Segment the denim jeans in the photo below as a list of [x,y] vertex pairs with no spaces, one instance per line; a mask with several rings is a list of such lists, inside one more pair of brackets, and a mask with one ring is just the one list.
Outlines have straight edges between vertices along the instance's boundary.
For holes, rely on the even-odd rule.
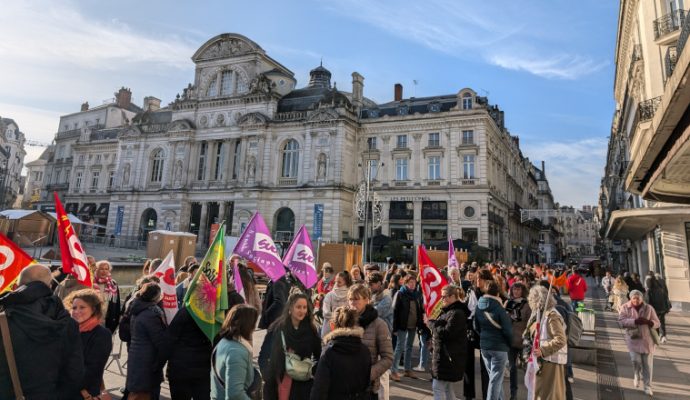
[[632,361],[634,373],[637,375],[642,382],[645,388],[651,387],[653,370],[653,354],[649,354],[630,352],[630,356]]
[[433,397],[434,400],[456,400],[456,398],[453,386],[453,382],[433,379],[432,383]]
[[404,370],[409,372],[412,368],[412,349],[415,336],[415,329],[409,329],[407,330],[401,330],[397,331],[397,340],[394,355],[393,365],[391,369],[392,372],[397,373],[401,357],[404,353]]
[[508,362],[508,352],[503,351],[481,350],[481,353],[483,361],[486,366],[489,376],[488,392],[487,393],[486,400],[503,400],[503,381],[505,372],[505,368]]
[[420,347],[420,360],[419,364],[423,369],[428,370],[429,368],[429,359],[430,353],[429,351],[428,340],[431,340],[431,338],[427,338],[427,340],[421,335],[419,335]]

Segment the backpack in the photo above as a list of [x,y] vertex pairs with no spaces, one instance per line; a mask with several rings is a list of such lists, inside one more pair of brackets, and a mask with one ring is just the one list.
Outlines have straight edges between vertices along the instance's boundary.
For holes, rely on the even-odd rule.
[[566,332],[568,339],[568,346],[574,347],[578,345],[583,332],[583,325],[582,321],[579,317],[576,312],[568,312],[566,323]]

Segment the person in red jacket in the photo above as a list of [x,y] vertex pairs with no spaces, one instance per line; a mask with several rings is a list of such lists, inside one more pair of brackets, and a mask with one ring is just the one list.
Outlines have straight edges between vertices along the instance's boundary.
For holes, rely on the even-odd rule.
[[316,289],[317,289],[317,294],[316,298],[314,302],[314,309],[320,310],[323,299],[327,293],[333,289],[335,282],[334,276],[334,272],[333,268],[329,262],[325,262],[322,267],[322,278],[318,281]]
[[576,270],[574,266],[571,274],[568,278],[566,283],[570,296],[573,309],[577,309],[580,303],[584,305],[584,300],[585,294],[587,290],[587,284],[585,279],[580,275],[579,275]]

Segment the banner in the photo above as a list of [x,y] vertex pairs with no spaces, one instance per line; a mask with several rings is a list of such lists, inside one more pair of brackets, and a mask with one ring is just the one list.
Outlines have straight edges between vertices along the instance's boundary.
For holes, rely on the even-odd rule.
[[554,273],[549,272],[547,273],[548,277],[548,280],[551,285],[560,288],[566,286],[567,280],[567,271],[563,271],[560,276],[556,277],[554,277]]
[[185,296],[184,304],[188,311],[199,327],[212,343],[224,320],[225,312],[228,307],[227,288],[227,273],[225,264],[224,247],[225,226],[222,224],[190,284]]
[[303,224],[290,245],[282,261],[285,266],[291,270],[292,274],[300,280],[305,286],[308,289],[314,286],[318,280],[318,275],[315,264],[316,261],[313,252],[312,244],[306,228]]
[[448,253],[448,262],[447,264],[449,269],[453,267],[457,268],[461,267],[460,266],[456,257],[453,243],[451,235],[449,235],[448,240],[449,244]]
[[429,319],[436,319],[440,314],[442,310],[441,293],[442,289],[448,284],[446,279],[431,261],[423,244],[418,247],[418,256],[417,261],[419,266],[422,291],[424,299],[425,310],[426,314]]
[[54,192],[54,196],[56,208],[58,227],[57,235],[59,240],[63,272],[71,274],[76,277],[78,282],[88,287],[93,287],[91,274],[85,252],[70,222],[58,197],[57,192]]
[[159,266],[153,273],[156,276],[160,278],[160,286],[162,294],[163,309],[165,313],[168,325],[170,323],[178,310],[175,280],[175,267],[173,250],[171,250]]
[[27,266],[36,262],[33,259],[13,242],[3,234],[0,234],[0,293],[12,290],[12,286],[18,278],[20,272]]
[[233,264],[233,280],[237,293],[240,294],[245,301],[246,303],[246,296],[241,277],[238,264],[238,258],[235,258]]
[[238,255],[252,262],[261,268],[272,281],[276,281],[285,275],[285,269],[278,253],[276,247],[268,229],[260,213],[258,211],[250,220],[249,224],[241,235],[233,253]]
[[314,204],[314,210],[313,215],[314,219],[313,234],[313,238],[318,241],[322,236],[323,219],[324,209],[324,204]]

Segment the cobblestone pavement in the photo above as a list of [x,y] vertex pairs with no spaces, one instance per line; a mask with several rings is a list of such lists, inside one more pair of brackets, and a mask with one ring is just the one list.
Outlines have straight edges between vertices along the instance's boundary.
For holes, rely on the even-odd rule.
[[[612,312],[603,312],[603,296],[592,280],[586,303],[588,307],[598,309],[596,325],[597,334],[598,366],[580,365],[574,364],[575,381],[573,385],[574,398],[580,400],[608,400],[623,399],[627,400],[650,399],[639,389],[634,389],[632,382],[632,369],[622,332],[617,323],[616,314]],[[658,348],[654,358],[653,381],[654,399],[690,399],[690,313],[671,312],[667,317],[668,331],[668,343]],[[400,383],[391,383],[391,400],[414,399],[432,399],[431,376],[427,373],[417,373],[418,379],[403,378]],[[111,359],[105,375],[106,387],[116,400],[122,396],[118,389],[124,385],[125,379],[118,368],[117,362]],[[258,356],[259,348],[265,334],[264,330],[257,330],[254,337],[255,356]],[[518,399],[526,399],[523,381],[523,374],[520,370],[520,386]],[[480,392],[479,365],[479,353],[477,350],[475,359],[477,375],[476,387]],[[162,386],[162,399],[170,399],[168,386],[165,381]],[[126,349],[122,346],[122,357],[119,361],[126,374]],[[503,385],[505,398],[509,398],[509,383],[507,375]],[[456,385],[456,396],[463,399],[461,382]],[[115,353],[120,349],[119,341],[115,335]],[[414,365],[417,365],[418,358],[414,357]],[[418,355],[418,349],[415,345],[414,353]]]

